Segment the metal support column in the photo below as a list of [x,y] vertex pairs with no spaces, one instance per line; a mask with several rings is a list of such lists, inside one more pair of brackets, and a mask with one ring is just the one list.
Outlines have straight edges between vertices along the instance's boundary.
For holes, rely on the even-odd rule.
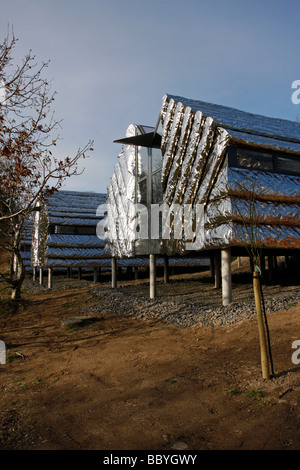
[[222,294],[223,306],[225,306],[229,305],[232,301],[232,290],[231,267],[231,248],[221,249],[221,255],[222,277]]
[[274,271],[273,256],[274,255],[268,255],[268,278],[270,281],[273,280]]
[[150,254],[149,256],[150,274],[150,298],[153,299],[156,297],[156,259],[154,254]]
[[220,288],[221,286],[221,256],[219,251],[214,254],[214,270],[215,284],[215,288]]
[[43,268],[40,267],[39,270],[39,284],[42,285],[43,283]]
[[117,262],[115,257],[112,257],[111,260],[111,280],[112,288],[116,288],[117,284]]
[[52,268],[48,268],[48,289],[52,289],[52,278],[53,270]]
[[164,283],[169,283],[169,260],[167,256],[165,256],[164,259]]

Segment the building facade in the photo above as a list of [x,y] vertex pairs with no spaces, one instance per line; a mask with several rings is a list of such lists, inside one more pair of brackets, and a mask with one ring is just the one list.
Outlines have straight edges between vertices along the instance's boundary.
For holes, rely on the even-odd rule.
[[171,95],[164,95],[156,127],[129,125],[125,138],[115,141],[124,145],[108,188],[105,242],[110,255],[119,259],[141,255],[150,256],[154,261],[157,256],[187,257],[214,256],[217,270],[222,266],[223,304],[231,303],[230,260],[232,256],[248,253],[252,245],[256,245],[264,256],[299,252],[300,246],[300,123],[261,116],[230,108]]

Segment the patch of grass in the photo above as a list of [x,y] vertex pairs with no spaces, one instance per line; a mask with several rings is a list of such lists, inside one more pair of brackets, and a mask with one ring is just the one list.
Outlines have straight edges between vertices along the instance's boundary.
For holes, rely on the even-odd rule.
[[222,393],[225,395],[230,396],[235,396],[240,394],[239,390],[233,387],[229,387],[229,388],[222,389]]
[[12,351],[10,352],[8,352],[6,359],[7,362],[9,363],[15,360],[19,360],[24,359],[24,356],[22,354]]
[[74,308],[81,304],[81,302],[82,298],[79,298],[74,300],[64,303],[62,306],[65,308],[68,309]]
[[229,387],[222,390],[222,393],[227,396],[231,397],[236,396],[244,397],[250,399],[255,400],[256,404],[260,406],[264,406],[266,403],[263,399],[265,397],[265,393],[260,390],[254,389],[248,389],[244,391],[238,390],[237,388],[233,387]]
[[16,377],[15,380],[15,382],[21,382],[25,380],[25,378],[23,377]]
[[79,327],[78,326],[77,324],[68,324],[70,325],[66,325],[65,327],[67,331],[72,333],[77,331]]
[[75,305],[75,303],[73,302],[70,302],[66,303],[62,306],[67,309],[69,308],[73,308]]
[[243,393],[244,396],[248,398],[252,398],[259,399],[264,397],[266,395],[260,390],[253,389],[249,389],[244,392]]
[[174,378],[167,378],[169,379],[165,379],[164,382],[167,383],[174,384],[178,381]]
[[288,305],[289,308],[292,308],[298,305],[298,303],[296,302],[290,302]]

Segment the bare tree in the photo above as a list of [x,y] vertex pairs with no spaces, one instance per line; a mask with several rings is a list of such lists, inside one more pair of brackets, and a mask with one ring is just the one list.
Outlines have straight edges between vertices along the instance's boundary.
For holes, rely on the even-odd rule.
[[17,42],[16,38],[8,33],[7,37],[0,46],[0,182],[0,246],[11,253],[14,260],[14,268],[10,274],[0,272],[0,276],[12,286],[12,298],[16,299],[20,297],[20,290],[25,274],[20,248],[23,227],[25,221],[35,209],[37,201],[46,195],[50,195],[61,187],[66,178],[81,174],[78,169],[79,160],[85,158],[87,150],[92,150],[92,140],[83,148],[78,150],[75,156],[59,159],[53,155],[53,150],[59,139],[58,130],[61,124],[55,118],[52,108],[55,95],[51,90],[51,86],[49,82],[43,75],[49,63],[37,64],[31,50],[24,58],[20,65],[14,63],[12,55]]

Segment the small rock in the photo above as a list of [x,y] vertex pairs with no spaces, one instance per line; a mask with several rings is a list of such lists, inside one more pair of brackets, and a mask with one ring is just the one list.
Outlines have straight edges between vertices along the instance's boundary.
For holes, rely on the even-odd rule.
[[181,441],[178,441],[174,443],[171,447],[172,449],[177,450],[184,450],[188,448],[187,444]]

